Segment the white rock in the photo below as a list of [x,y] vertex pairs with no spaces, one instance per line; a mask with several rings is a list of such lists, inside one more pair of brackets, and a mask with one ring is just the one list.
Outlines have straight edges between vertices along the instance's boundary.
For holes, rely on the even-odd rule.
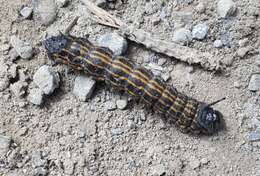
[[8,151],[10,146],[11,140],[11,138],[6,136],[0,135],[0,156],[4,156]]
[[247,56],[245,55],[253,49],[249,46],[247,47],[242,47],[237,50],[237,55],[241,58],[243,58],[245,56]]
[[223,44],[221,40],[215,40],[213,45],[214,45],[215,48],[220,48],[224,45]]
[[251,77],[248,87],[248,89],[252,91],[256,91],[260,90],[260,74],[253,74]]
[[13,35],[12,37],[11,35],[10,42],[11,44],[16,51],[19,55],[20,57],[24,59],[28,59],[32,57],[33,53],[33,49],[31,45],[28,43],[24,42],[17,37]]
[[204,3],[205,2],[200,2],[196,7],[196,11],[200,13],[204,13],[206,9],[206,7]]
[[183,28],[179,28],[181,29],[178,29],[174,32],[173,39],[174,42],[177,43],[184,45],[186,45],[191,42],[192,38],[192,36],[190,30]]
[[26,19],[30,18],[32,14],[33,9],[29,7],[24,7],[20,12],[21,15]]
[[25,95],[28,84],[28,83],[23,81],[20,81],[16,82],[10,85],[10,88],[13,94],[17,97],[18,97],[18,98],[23,96],[24,95]]
[[50,95],[56,88],[60,87],[59,86],[60,79],[58,73],[52,70],[52,68],[46,65],[43,65],[37,70],[33,77],[33,82],[45,93],[43,94]]
[[43,92],[39,89],[35,88],[35,89],[30,90],[30,92],[27,98],[29,102],[31,102],[33,104],[37,105],[41,105],[43,102]]
[[32,1],[34,12],[34,17],[42,23],[42,24],[47,25],[51,24],[55,19],[56,17],[56,8],[57,10],[56,4],[54,0],[34,0]]
[[115,57],[116,56],[123,55],[127,48],[127,41],[121,36],[115,33],[109,33],[102,35],[98,40],[98,44],[101,46],[109,48],[113,53]]
[[116,104],[118,108],[122,110],[126,108],[127,106],[127,100],[125,99],[120,99],[116,101]]
[[0,92],[6,90],[4,89],[8,88],[9,84],[10,84],[9,79],[6,75],[5,77],[1,78],[0,79]]
[[96,81],[86,76],[80,75],[81,76],[77,76],[74,83],[73,94],[81,101],[85,101],[89,98],[90,98],[94,90]]
[[208,27],[206,23],[202,23],[195,25],[192,30],[192,37],[195,39],[201,40],[205,38],[208,32]]
[[218,15],[222,18],[226,18],[233,15],[235,13],[236,9],[236,4],[231,0],[219,0],[217,4],[217,11]]

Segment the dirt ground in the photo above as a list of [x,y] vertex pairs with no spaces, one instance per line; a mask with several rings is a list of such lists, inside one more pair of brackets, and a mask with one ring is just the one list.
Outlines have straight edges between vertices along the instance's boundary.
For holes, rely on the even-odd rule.
[[[158,114],[146,111],[141,104],[129,101],[126,110],[115,109],[109,111],[104,107],[108,103],[114,102],[122,96],[103,84],[98,84],[91,98],[86,102],[79,101],[72,92],[75,77],[81,73],[70,71],[67,75],[65,66],[58,65],[53,68],[60,73],[61,83],[59,87],[54,93],[47,97],[41,106],[34,105],[27,101],[27,89],[24,96],[18,97],[12,92],[10,86],[0,92],[0,134],[12,138],[11,142],[5,155],[1,156],[0,169],[0,175],[16,176],[25,175],[143,175],[260,175],[260,141],[250,141],[248,137],[251,132],[255,130],[256,122],[252,120],[253,116],[260,119],[260,96],[259,91],[253,92],[248,89],[248,84],[252,74],[259,72],[260,48],[260,1],[254,0],[234,1],[237,7],[236,13],[227,20],[219,19],[216,11],[217,4],[216,0],[175,0],[171,1],[163,0],[129,0],[125,1],[110,2],[104,9],[126,22],[151,33],[162,39],[171,41],[176,26],[184,24],[191,28],[200,22],[206,22],[209,27],[207,37],[201,41],[193,40],[187,47],[209,52],[218,57],[231,57],[230,66],[219,72],[208,71],[198,66],[185,63],[154,52],[133,42],[128,42],[128,47],[126,55],[129,59],[144,66],[159,59],[165,59],[165,63],[161,67],[170,73],[169,85],[173,85],[180,91],[201,101],[210,102],[223,97],[228,98],[214,107],[223,113],[227,129],[212,136],[196,136],[184,134],[164,122]],[[30,59],[19,58],[14,61],[10,61],[10,52],[1,50],[0,56],[1,68],[15,65],[28,77],[27,82],[30,87],[34,73],[42,65],[50,63],[43,48],[40,43],[46,35],[63,30],[75,16],[79,14],[79,22],[71,29],[71,34],[78,36],[90,35],[90,40],[94,42],[103,34],[115,30],[92,21],[84,4],[77,0],[71,0],[65,7],[57,9],[57,15],[53,23],[46,26],[40,24],[39,19],[22,19],[19,13],[23,6],[33,7],[29,0],[0,0],[0,34],[2,47],[9,44],[10,36],[15,35],[33,46],[34,56]],[[219,48],[213,46],[214,41],[219,38],[226,41],[226,46]],[[251,47],[251,51],[239,58],[238,50],[242,47]],[[198,12],[198,5],[202,2],[206,3],[204,12]],[[11,79],[9,84],[13,84],[22,78]],[[157,21],[163,11],[167,15]]]

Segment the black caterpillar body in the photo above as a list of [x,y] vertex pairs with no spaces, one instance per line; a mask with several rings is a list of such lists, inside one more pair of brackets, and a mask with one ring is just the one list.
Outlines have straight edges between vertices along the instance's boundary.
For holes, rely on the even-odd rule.
[[170,118],[181,131],[185,132],[211,134],[219,129],[220,121],[220,113],[210,107],[211,105],[198,101],[179,92],[174,87],[169,87],[159,78],[155,76],[148,70],[140,66],[135,65],[125,59],[121,56],[113,57],[112,51],[107,48],[94,45],[84,38],[79,38],[68,35],[61,34],[58,36],[54,36],[44,41],[43,43],[47,51],[48,57],[56,62],[68,65],[77,70],[81,70],[99,81],[105,81],[107,84],[127,92],[132,96],[141,98],[145,103],[151,106],[154,110],[163,114]]

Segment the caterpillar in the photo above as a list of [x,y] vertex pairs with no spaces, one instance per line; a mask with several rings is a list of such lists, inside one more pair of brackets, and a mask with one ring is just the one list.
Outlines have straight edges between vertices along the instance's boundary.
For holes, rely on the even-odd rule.
[[210,104],[208,104],[187,96],[179,92],[173,87],[168,86],[162,79],[155,75],[150,71],[143,67],[134,64],[126,59],[122,56],[113,56],[113,52],[107,48],[93,45],[87,38],[80,38],[69,35],[60,34],[60,35],[51,37],[43,41],[43,44],[47,52],[49,58],[56,63],[68,65],[76,70],[82,71],[91,76],[98,81],[105,81],[105,83],[120,90],[123,90],[132,96],[139,98],[146,104],[150,106],[154,110],[164,115],[172,121],[174,122],[175,126],[185,133],[190,133],[197,134],[201,133],[206,134],[212,134],[220,129],[221,123],[221,113],[218,111],[211,108],[211,106],[223,100],[224,98]]

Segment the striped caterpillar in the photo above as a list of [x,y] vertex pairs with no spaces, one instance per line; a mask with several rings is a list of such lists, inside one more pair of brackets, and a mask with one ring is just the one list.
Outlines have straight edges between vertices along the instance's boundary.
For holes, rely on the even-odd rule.
[[91,43],[85,38],[79,38],[68,35],[59,34],[61,35],[51,37],[45,40],[43,44],[47,52],[49,58],[55,62],[68,65],[77,70],[83,71],[98,81],[105,81],[107,84],[119,89],[125,91],[132,96],[139,98],[145,102],[145,104],[149,105],[156,111],[165,115],[183,132],[210,134],[212,134],[220,129],[220,123],[221,113],[211,108],[212,105],[217,103],[224,99],[222,99],[210,104],[200,102],[177,91],[175,88],[167,86],[159,77],[155,76],[149,71],[141,66],[137,66],[127,60],[121,56],[115,56],[114,58],[111,50],[105,47],[96,46]]

